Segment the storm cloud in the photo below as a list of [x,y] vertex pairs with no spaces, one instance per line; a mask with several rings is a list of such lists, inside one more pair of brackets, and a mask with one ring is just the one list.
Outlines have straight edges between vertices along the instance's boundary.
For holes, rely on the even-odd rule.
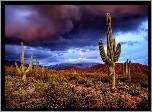
[[[22,40],[26,48],[26,52],[25,57],[30,58],[30,55],[34,53],[35,57],[41,59],[46,59],[50,61],[58,61],[62,59],[67,59],[65,56],[69,49],[73,49],[73,53],[77,52],[76,48],[81,48],[83,53],[86,53],[91,50],[98,50],[97,45],[98,47],[98,40],[102,39],[104,44],[106,45],[106,13],[110,13],[112,18],[112,29],[114,37],[118,32],[124,34],[129,32],[134,33],[141,27],[142,23],[148,20],[148,5],[5,5],[5,47],[6,45],[5,54],[5,58],[10,59],[15,59],[16,56],[20,55],[21,49],[20,44]],[[136,44],[139,42],[129,40],[127,43],[130,45]],[[126,43],[122,38],[121,44],[126,44]],[[12,50],[16,52],[12,52],[10,49],[13,44]],[[143,38],[147,39],[148,34]],[[94,56],[90,55],[91,60]],[[142,30],[147,30],[146,28]]]

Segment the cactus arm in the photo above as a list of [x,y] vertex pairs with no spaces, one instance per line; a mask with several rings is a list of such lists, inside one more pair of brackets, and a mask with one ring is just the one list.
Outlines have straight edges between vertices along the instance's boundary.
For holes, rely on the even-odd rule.
[[30,71],[28,70],[31,70],[33,66],[32,57],[33,59],[33,54],[32,54],[30,59],[30,63],[28,69],[27,68],[26,73]]
[[123,72],[124,76],[128,78],[128,81],[131,81],[130,72],[130,68],[131,62],[130,60],[128,64],[128,58],[127,60],[123,65]]
[[38,68],[39,67],[39,63],[37,57],[36,59],[36,67]]
[[15,65],[17,70],[20,74],[22,73],[20,69],[18,67],[17,63],[15,61]]
[[24,63],[24,51],[23,42],[21,42],[22,49],[22,53],[20,57],[21,57],[21,63]]
[[42,72],[44,75],[45,72],[44,65],[42,68]]
[[131,61],[129,61],[128,66],[128,75],[130,75],[130,73]]
[[114,62],[118,61],[119,56],[120,58],[121,48],[121,44],[118,43],[115,51]]
[[116,43],[114,37],[113,40],[113,48],[114,54],[115,56],[116,47]]
[[106,55],[102,41],[103,40],[99,40],[99,48],[101,57],[104,63],[105,62],[106,63],[107,62],[107,58]]
[[22,73],[25,73],[25,69],[24,64],[21,64],[21,69]]
[[33,58],[33,54],[32,53],[30,60],[30,64],[29,66],[32,70],[33,65],[32,58]]
[[112,61],[114,60],[112,59],[114,55],[113,52],[113,43],[112,34],[111,21],[111,16],[108,12],[107,15],[107,26],[106,24],[107,28],[107,55],[110,59]]

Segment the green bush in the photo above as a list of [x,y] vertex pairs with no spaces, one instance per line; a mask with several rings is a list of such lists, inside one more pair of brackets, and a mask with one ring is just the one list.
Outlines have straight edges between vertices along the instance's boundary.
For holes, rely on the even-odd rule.
[[12,67],[6,66],[5,67],[5,75],[8,75],[13,76],[17,75],[17,71],[15,67],[11,66]]
[[103,74],[101,75],[97,75],[97,80],[102,82],[103,83],[110,82],[110,79],[108,75],[107,74]]
[[77,108],[78,106],[80,95],[77,93],[76,92],[74,88],[69,86],[70,85],[63,85],[62,87],[58,87],[60,86],[55,82],[50,82],[49,86],[44,90],[42,95],[41,96],[43,99],[44,100],[43,103],[45,106],[45,108]]
[[125,108],[128,100],[127,100],[123,97],[120,95],[116,95],[116,96],[112,94],[109,92],[108,92],[104,94],[103,97],[103,103],[102,108]]
[[135,84],[140,84],[142,86],[146,86],[144,87],[148,86],[148,76],[145,74],[139,73],[135,73],[137,74],[131,75],[131,82]]

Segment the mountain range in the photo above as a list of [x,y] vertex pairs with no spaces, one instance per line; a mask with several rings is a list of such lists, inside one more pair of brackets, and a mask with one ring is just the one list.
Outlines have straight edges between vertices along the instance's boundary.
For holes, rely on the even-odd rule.
[[[63,63],[54,65],[46,66],[44,66],[50,69],[63,70],[68,70],[72,68],[72,69],[79,70],[85,70],[85,71],[87,70],[89,72],[97,72],[108,73],[108,68],[106,64],[94,63],[86,63],[82,62],[84,63]],[[131,69],[130,67],[131,73],[131,74],[138,73],[144,73],[148,75],[148,67],[147,65],[143,65],[138,63],[131,63]],[[115,63],[115,66],[116,74],[122,74],[123,72],[123,63]],[[15,61],[11,61],[5,60],[5,65],[10,66],[11,66],[11,65],[15,67],[15,62]],[[19,66],[21,64],[19,63],[21,62],[17,61],[16,62]],[[28,64],[25,65],[28,66]],[[40,67],[42,67],[41,64]]]

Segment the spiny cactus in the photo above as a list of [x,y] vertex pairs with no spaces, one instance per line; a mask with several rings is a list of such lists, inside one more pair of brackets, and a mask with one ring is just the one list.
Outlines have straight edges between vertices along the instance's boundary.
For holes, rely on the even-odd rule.
[[20,59],[21,65],[19,68],[18,66],[16,62],[15,61],[16,68],[19,74],[23,75],[22,79],[25,83],[26,79],[26,73],[29,72],[30,69],[31,71],[33,64],[32,60],[33,56],[34,55],[31,55],[29,67],[27,69],[26,67],[26,63],[24,61],[24,49],[23,42],[21,42],[22,50],[22,54],[21,52]]
[[45,72],[45,69],[43,65],[42,70],[42,74],[46,73]]
[[39,63],[37,57],[36,60],[36,68],[39,68]]
[[36,65],[34,69],[36,75],[36,79],[37,77],[39,79],[41,75],[40,72],[39,62],[37,58],[36,59]]
[[111,19],[111,15],[108,13],[107,12],[106,20],[107,40],[107,57],[106,55],[103,44],[102,40],[99,40],[99,48],[101,57],[104,63],[105,62],[107,64],[108,68],[108,74],[111,79],[111,88],[112,92],[116,87],[115,86],[115,63],[118,59],[120,55],[121,51],[121,44],[118,43],[116,47],[116,43],[115,40],[116,39],[112,38],[112,34]]
[[131,61],[128,62],[128,58],[127,60],[123,65],[123,71],[124,77],[127,77],[129,81],[131,81],[130,70]]

